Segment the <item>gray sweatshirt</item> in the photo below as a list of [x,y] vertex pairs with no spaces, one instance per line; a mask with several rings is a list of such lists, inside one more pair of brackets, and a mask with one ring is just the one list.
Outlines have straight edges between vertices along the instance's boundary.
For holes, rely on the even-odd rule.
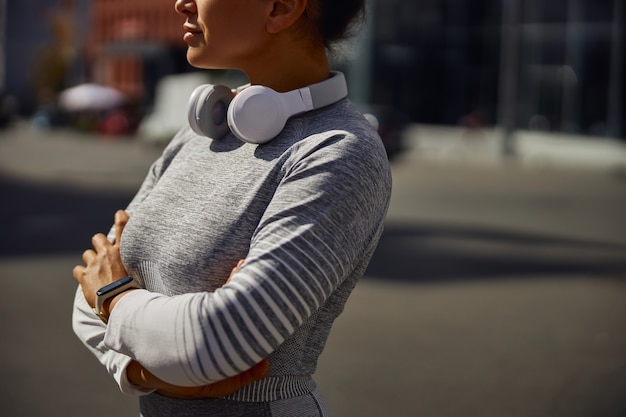
[[[91,311],[78,288],[72,324],[77,335],[113,375],[124,393],[147,394],[127,383],[124,370],[132,357],[161,379],[174,384],[188,386],[208,384],[242,372],[266,357],[270,363],[270,376],[243,388],[227,398],[234,401],[255,402],[273,401],[297,396],[315,389],[311,378],[335,318],[340,314],[349,295],[366,268],[381,234],[391,191],[391,176],[383,144],[374,130],[346,98],[335,104],[291,119],[279,137],[264,145],[245,144],[230,134],[218,141],[199,136],[186,127],[175,137],[155,163],[128,209],[131,216],[122,236],[121,253],[126,270],[146,288],[128,293],[116,306],[106,327]],[[229,273],[241,258],[246,262],[225,286]],[[141,397],[148,403],[152,395]]]

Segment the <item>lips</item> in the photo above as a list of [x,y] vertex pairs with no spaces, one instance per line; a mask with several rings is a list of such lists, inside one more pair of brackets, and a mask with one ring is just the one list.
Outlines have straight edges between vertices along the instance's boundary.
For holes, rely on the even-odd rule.
[[193,25],[186,24],[182,26],[185,31],[183,38],[184,41],[188,42],[199,36],[203,32]]
[[187,42],[189,42],[196,38],[198,34],[198,32],[186,32],[183,36],[183,40]]

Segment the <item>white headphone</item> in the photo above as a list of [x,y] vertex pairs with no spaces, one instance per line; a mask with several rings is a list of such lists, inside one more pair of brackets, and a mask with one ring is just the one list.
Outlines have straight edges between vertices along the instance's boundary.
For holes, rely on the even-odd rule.
[[219,139],[231,131],[244,142],[260,144],[270,141],[282,131],[288,119],[295,115],[327,106],[347,97],[348,92],[344,75],[339,72],[332,72],[329,79],[313,85],[284,93],[279,93],[267,87],[256,85],[247,87],[236,93],[226,86],[206,84],[198,86],[191,95],[188,106],[188,121],[193,131],[199,135]]

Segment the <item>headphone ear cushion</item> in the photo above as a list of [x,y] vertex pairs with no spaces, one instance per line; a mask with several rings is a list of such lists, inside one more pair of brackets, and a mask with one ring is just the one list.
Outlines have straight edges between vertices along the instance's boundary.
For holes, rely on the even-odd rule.
[[214,139],[219,139],[226,135],[229,131],[227,120],[227,110],[234,95],[230,88],[220,85],[214,85],[206,84],[197,87],[191,95],[188,106],[188,122],[193,131],[199,135],[208,137]]
[[286,109],[280,94],[268,87],[258,86],[251,86],[239,92],[232,101],[228,110],[228,124],[232,132],[243,141],[251,143],[261,144],[269,141],[275,137],[283,130],[290,115]]

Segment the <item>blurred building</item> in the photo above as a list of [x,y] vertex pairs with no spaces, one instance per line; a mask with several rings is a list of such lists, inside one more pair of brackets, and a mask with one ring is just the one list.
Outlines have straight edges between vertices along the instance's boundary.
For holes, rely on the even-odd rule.
[[35,110],[39,103],[52,101],[55,93],[64,87],[68,78],[80,78],[81,69],[74,65],[80,60],[80,49],[77,41],[85,36],[84,28],[75,24],[76,21],[87,22],[88,0],[24,0],[18,1],[4,0],[1,12],[6,15],[0,17],[1,47],[3,54],[0,58],[0,74],[4,76],[0,82],[0,94],[14,98],[18,112],[28,114]]
[[51,101],[60,90],[82,82],[96,82],[119,89],[133,98],[147,103],[151,101],[155,85],[163,75],[189,70],[185,57],[186,46],[182,40],[182,24],[184,19],[175,12],[173,0],[22,0],[3,3],[0,30],[4,36],[0,36],[2,54],[0,58],[0,93],[15,97],[19,103],[19,113],[29,114]]
[[173,0],[92,0],[91,21],[87,54],[91,72],[92,81],[115,88],[136,101],[151,103],[156,84],[163,76],[182,71],[187,67],[185,58],[186,46],[182,39],[184,18],[176,14]]
[[[367,0],[370,7],[367,42],[362,46],[357,65],[367,67],[366,71],[353,67],[348,73],[367,94],[356,94],[371,104],[390,108],[409,122],[450,125],[499,125],[508,130],[535,129],[598,136],[626,137],[624,40],[625,0]],[[150,107],[157,82],[165,75],[191,70],[186,60],[181,26],[185,18],[175,13],[173,0],[22,0],[6,2],[6,45],[2,45],[5,57],[1,86],[24,102],[28,96],[45,97],[48,93],[81,81],[95,81],[118,89]],[[31,91],[37,83],[48,85],[36,94]]]
[[625,132],[624,0],[432,0],[426,1],[398,0],[376,0],[370,18],[372,22],[372,67],[371,101],[392,104],[414,122],[438,124],[499,124],[508,129],[535,129],[624,138]]

